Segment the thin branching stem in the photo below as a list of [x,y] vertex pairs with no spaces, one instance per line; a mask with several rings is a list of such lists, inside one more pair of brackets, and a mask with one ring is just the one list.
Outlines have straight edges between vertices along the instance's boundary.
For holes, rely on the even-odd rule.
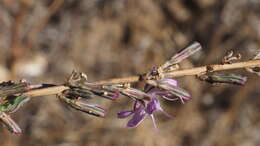
[[[241,69],[249,67],[253,67],[260,66],[260,60],[251,60],[249,61],[240,62],[229,64],[221,64],[209,65],[187,69],[178,70],[167,73],[164,74],[165,77],[169,78],[173,78],[185,76],[199,75],[208,72],[212,72],[228,70],[237,69]],[[61,93],[64,89],[65,90],[70,88],[62,85],[57,85],[55,86],[48,87],[42,88],[37,88],[29,91],[25,93],[27,96],[32,97],[49,95],[53,95]],[[101,84],[105,84],[107,83],[111,84],[120,83],[131,83],[141,81],[142,77],[141,79],[140,76],[129,76],[131,77],[118,78],[110,79],[96,82],[94,83]]]

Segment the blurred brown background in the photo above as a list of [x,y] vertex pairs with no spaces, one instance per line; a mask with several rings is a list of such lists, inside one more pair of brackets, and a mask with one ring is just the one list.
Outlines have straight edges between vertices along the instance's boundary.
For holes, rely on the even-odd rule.
[[[195,41],[199,41],[203,45],[203,50],[182,63],[183,68],[220,62],[224,54],[231,49],[241,52],[243,60],[251,58],[255,50],[260,47],[260,0],[255,0],[0,0],[0,80],[4,81],[24,78],[33,83],[62,83],[74,68],[87,74],[90,81],[133,75],[146,72],[150,68],[164,62],[180,49]],[[96,100],[110,111],[105,119],[96,118],[73,110],[59,103],[55,96],[39,97],[32,100],[20,110],[12,115],[23,129],[24,133],[19,136],[14,136],[0,126],[0,146],[124,146],[260,146],[260,140],[260,103],[259,78],[242,70],[234,71],[248,76],[248,81],[245,86],[225,85],[219,85],[213,86],[198,80],[194,77],[179,78],[180,86],[191,92],[193,99],[186,104],[174,103],[162,101],[162,105],[168,113],[176,116],[175,120],[169,119],[159,112],[156,117],[160,132],[156,133],[150,120],[146,119],[138,128],[132,129],[123,128],[128,120],[117,120],[116,113],[121,110],[131,108],[131,99],[121,98],[114,102],[101,99]]]

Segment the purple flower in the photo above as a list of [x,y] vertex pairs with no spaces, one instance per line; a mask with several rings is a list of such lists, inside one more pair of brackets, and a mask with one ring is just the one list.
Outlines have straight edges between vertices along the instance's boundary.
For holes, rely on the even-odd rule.
[[156,111],[160,111],[164,113],[169,117],[171,117],[170,115],[163,111],[157,98],[155,97],[151,99],[152,100],[146,103],[145,104],[140,101],[136,100],[135,102],[132,110],[128,110],[124,111],[118,113],[118,118],[126,118],[132,115],[132,118],[128,121],[127,126],[128,127],[130,128],[138,126],[145,118],[148,114],[152,119],[153,123],[155,127],[156,128],[157,128],[154,117],[153,113]]
[[152,80],[151,84],[149,84],[145,85],[145,92],[143,92],[151,98],[134,98],[136,99],[134,103],[133,108],[132,110],[128,110],[122,111],[118,113],[118,118],[126,118],[130,116],[132,116],[132,118],[128,121],[127,126],[128,127],[132,128],[137,126],[144,120],[147,115],[150,116],[153,122],[155,128],[157,129],[156,122],[155,124],[154,112],[159,111],[163,113],[168,117],[172,118],[172,116],[165,112],[162,108],[158,99],[158,97],[162,97],[167,100],[172,101],[181,100],[183,104],[185,100],[189,100],[190,99],[190,95],[184,90],[178,87],[177,86],[177,81],[173,79],[163,79],[156,81]]

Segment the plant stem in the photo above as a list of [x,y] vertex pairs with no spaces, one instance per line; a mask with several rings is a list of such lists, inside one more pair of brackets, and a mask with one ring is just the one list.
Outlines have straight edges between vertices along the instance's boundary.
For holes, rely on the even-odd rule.
[[[198,67],[193,68],[189,69],[177,70],[172,72],[166,73],[164,75],[165,78],[174,78],[178,77],[187,76],[197,75],[208,72],[212,72],[228,70],[245,68],[249,67],[253,67],[260,66],[260,60],[251,60],[249,61],[240,62],[229,64],[221,64],[209,65]],[[65,90],[70,88],[62,85],[57,85],[55,86],[37,89],[34,89],[25,93],[26,95],[30,97],[39,96],[52,95],[57,94]],[[118,83],[131,83],[141,81],[141,80],[140,76],[129,76],[131,77],[118,78],[110,79],[96,82],[94,83],[100,84],[104,84],[109,83],[113,84]]]
[[29,97],[44,96],[50,95],[54,95],[60,93],[64,90],[69,89],[70,88],[62,85],[56,85],[58,86],[46,87],[47,88],[34,89],[25,93],[24,94]]
[[199,67],[189,69],[179,70],[165,74],[165,76],[172,78],[174,77],[189,76],[194,75],[198,75],[207,72],[207,71],[212,72],[228,70],[237,69],[260,66],[260,60],[249,60],[251,61],[240,62],[229,64],[220,64],[210,65]]

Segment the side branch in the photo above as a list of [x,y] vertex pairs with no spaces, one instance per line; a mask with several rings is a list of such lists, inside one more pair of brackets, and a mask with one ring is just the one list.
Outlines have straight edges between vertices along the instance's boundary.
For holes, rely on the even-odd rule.
[[[189,69],[178,70],[167,73],[164,73],[164,77],[171,78],[186,76],[198,75],[204,73],[205,73],[208,71],[212,72],[228,70],[245,68],[249,67],[253,67],[260,66],[260,60],[249,60],[251,61],[240,62],[229,64],[222,64],[208,65],[200,67],[197,67]],[[106,80],[95,82],[99,84],[112,83],[124,83],[128,82],[128,83],[141,81],[139,76],[131,76],[133,77],[117,78]]]
[[249,61],[241,62],[229,64],[222,64],[210,65],[199,67],[197,67],[189,69],[179,70],[164,74],[166,78],[167,77],[171,78],[185,76],[198,75],[207,72],[207,71],[212,72],[228,70],[237,69],[260,66],[260,60],[251,60]]

